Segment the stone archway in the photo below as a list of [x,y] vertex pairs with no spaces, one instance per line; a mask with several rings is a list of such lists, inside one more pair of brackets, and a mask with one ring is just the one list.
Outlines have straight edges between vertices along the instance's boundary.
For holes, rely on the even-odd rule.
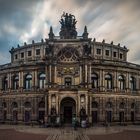
[[66,98],[62,99],[60,106],[60,113],[61,119],[63,123],[72,123],[72,117],[75,116],[76,116],[76,103],[74,99],[70,97],[64,97]]

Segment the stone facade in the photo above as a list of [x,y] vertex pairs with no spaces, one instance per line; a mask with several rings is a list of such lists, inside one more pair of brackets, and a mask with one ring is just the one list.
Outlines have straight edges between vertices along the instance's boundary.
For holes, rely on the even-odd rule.
[[85,27],[84,32],[82,36],[77,36],[76,27],[75,28],[76,21],[73,15],[63,14],[61,21],[61,27],[60,36],[55,36],[52,27],[50,29],[49,38],[36,43],[32,40],[32,44],[25,44],[23,46],[19,46],[10,50],[11,56],[11,63],[0,66],[0,120],[3,122],[23,122],[30,123],[31,121],[35,122],[42,120],[53,122],[59,117],[63,123],[71,123],[73,116],[76,116],[79,121],[86,119],[92,124],[105,123],[139,123],[140,119],[140,66],[138,65],[127,62],[127,54],[128,50],[125,46],[121,48],[120,44],[114,45],[112,41],[109,45],[104,39],[102,42],[98,42],[94,39],[88,38],[87,28]]

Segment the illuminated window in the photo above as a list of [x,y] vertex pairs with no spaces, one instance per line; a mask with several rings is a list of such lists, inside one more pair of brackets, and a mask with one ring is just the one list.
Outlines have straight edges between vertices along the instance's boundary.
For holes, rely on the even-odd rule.
[[32,76],[33,75],[30,74],[26,75],[25,80],[25,89],[31,89],[32,85]]
[[41,89],[45,88],[46,77],[47,76],[43,73],[39,75],[39,88]]
[[18,89],[19,85],[19,79],[18,75],[17,75],[13,77],[13,88],[14,90]]
[[137,90],[136,89],[136,80],[132,75],[130,78],[130,89],[133,91]]
[[91,75],[91,80],[92,88],[98,88],[98,75],[94,73],[94,74]]
[[118,85],[120,90],[124,90],[125,88],[125,80],[123,75],[120,75],[118,78],[119,84],[120,85]]
[[105,87],[108,89],[112,89],[112,76],[110,74],[106,74],[108,75],[105,75]]

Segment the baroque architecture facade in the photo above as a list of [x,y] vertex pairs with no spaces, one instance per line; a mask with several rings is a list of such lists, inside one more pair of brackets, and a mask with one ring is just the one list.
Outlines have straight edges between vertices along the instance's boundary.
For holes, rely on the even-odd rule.
[[79,122],[84,119],[88,120],[90,124],[107,123],[139,123],[140,119],[140,66],[135,64],[129,63],[127,60],[127,54],[128,50],[125,46],[121,48],[120,44],[114,45],[112,41],[109,45],[104,39],[102,42],[97,42],[96,39],[92,39],[88,37],[87,27],[85,26],[82,36],[77,36],[76,25],[76,20],[74,16],[70,14],[64,13],[62,16],[60,21],[61,27],[59,36],[54,35],[52,27],[50,29],[49,38],[36,43],[32,40],[32,44],[25,44],[23,46],[19,46],[10,50],[11,56],[11,63],[0,66],[0,121],[3,122],[26,122],[24,123],[36,122],[40,120],[44,120],[50,122],[56,121],[56,118],[60,118],[61,122],[66,123],[71,123],[73,116],[77,118]]

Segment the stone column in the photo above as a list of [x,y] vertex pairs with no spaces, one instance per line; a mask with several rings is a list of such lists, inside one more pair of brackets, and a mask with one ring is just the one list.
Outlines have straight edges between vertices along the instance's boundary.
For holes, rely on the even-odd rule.
[[89,117],[88,110],[88,95],[85,95],[85,101],[86,105],[85,103],[86,107],[86,113]]
[[51,112],[51,95],[49,93],[48,98],[48,113],[50,116]]
[[139,90],[139,76],[137,74],[136,81],[136,89]]
[[104,91],[105,87],[105,82],[104,75],[104,71],[102,70],[100,70],[100,76],[99,83],[100,91]]
[[80,102],[80,93],[77,97],[76,110],[76,115],[79,122],[80,122],[80,113],[79,115],[81,107],[79,106],[81,105]]
[[49,87],[48,86],[49,79],[48,70],[48,66],[45,67],[46,80],[46,84],[45,88]]
[[82,83],[82,66],[80,64],[79,76],[79,83]]
[[32,71],[32,89],[34,89],[35,85],[35,71]]
[[92,102],[92,98],[93,97],[89,96],[89,102],[88,100],[89,106],[89,115],[88,113],[89,118],[89,122],[91,125],[92,121],[92,107],[91,106]]
[[35,70],[34,75],[35,73],[34,77],[35,75],[35,88],[39,87],[38,86],[38,79],[37,70]]
[[89,67],[89,79],[88,77],[89,84],[90,89],[91,87],[91,64]]
[[115,71],[114,76],[114,86],[115,90],[114,88],[115,92],[117,92],[118,87],[117,82],[118,78],[117,77],[117,71]]
[[54,83],[57,83],[57,68],[55,64],[54,69]]
[[48,114],[48,104],[47,95],[45,95],[45,116],[49,115]]
[[56,110],[57,114],[59,114],[59,110],[58,112],[59,108],[58,110],[59,107],[59,104],[58,95],[56,93]]
[[24,87],[24,81],[23,72],[21,72],[21,89],[25,88]]
[[9,73],[7,79],[8,77],[8,88],[10,91],[11,87],[11,73]]
[[19,87],[22,88],[23,88],[23,72],[21,72],[23,71],[19,72],[19,79],[20,83],[19,81]]
[[126,78],[126,87],[128,93],[130,90],[130,84],[129,77],[129,73],[127,71]]
[[85,65],[85,81],[87,84],[87,65]]
[[35,47],[32,47],[32,60],[34,60],[35,56]]
[[19,89],[21,86],[21,73],[20,71],[18,75],[19,77]]
[[52,74],[51,75],[52,71],[51,73],[52,68],[52,67],[53,66],[49,65],[49,81],[51,84],[52,80],[51,78]]

